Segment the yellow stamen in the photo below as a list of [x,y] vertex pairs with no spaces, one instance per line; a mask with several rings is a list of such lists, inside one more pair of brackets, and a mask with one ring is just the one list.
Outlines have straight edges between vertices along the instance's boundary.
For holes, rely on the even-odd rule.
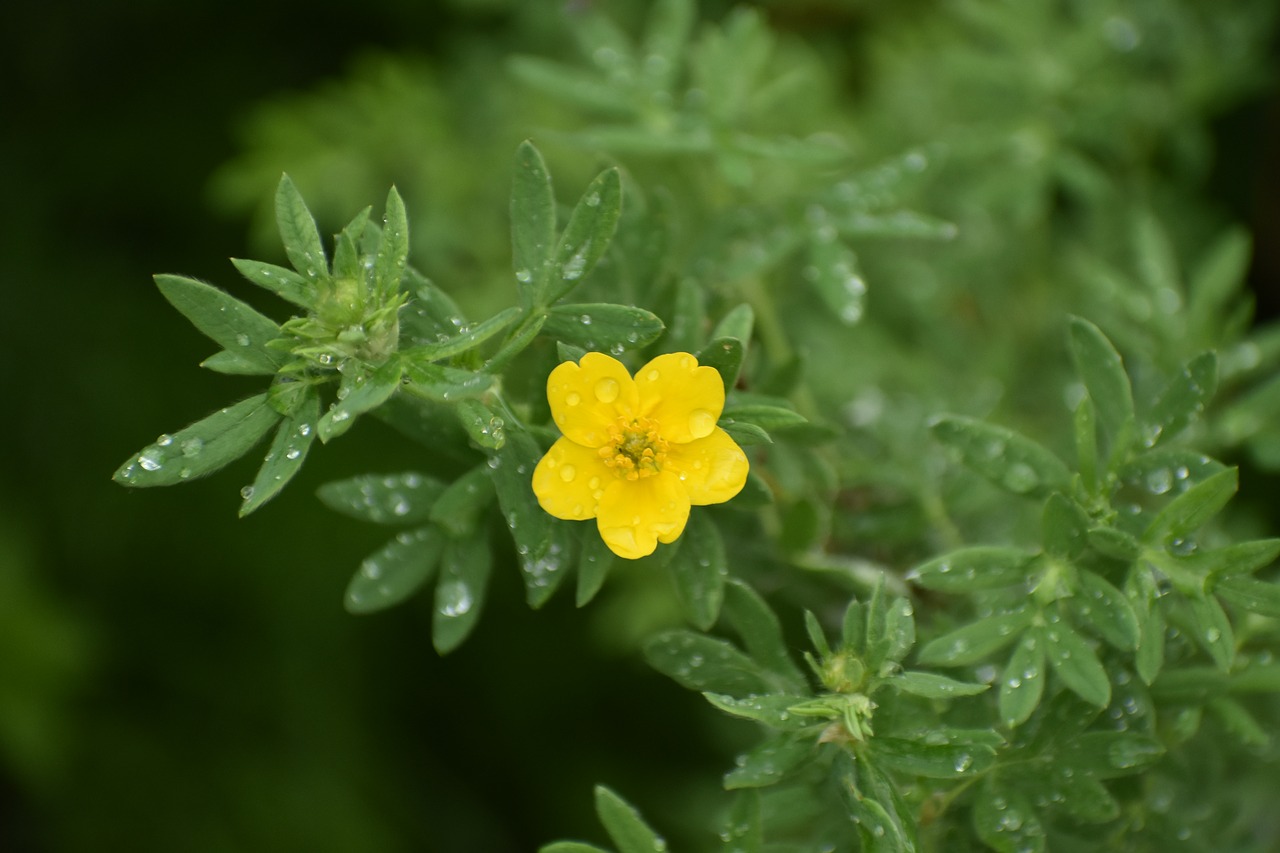
[[610,441],[597,450],[606,466],[614,469],[618,475],[632,481],[653,475],[660,471],[665,460],[668,443],[662,437],[657,423],[645,417],[627,418],[621,417],[609,429]]

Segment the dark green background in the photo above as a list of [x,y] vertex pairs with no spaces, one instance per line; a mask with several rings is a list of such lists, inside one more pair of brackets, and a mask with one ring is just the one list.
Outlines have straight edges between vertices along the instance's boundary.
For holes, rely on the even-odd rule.
[[[256,102],[334,78],[370,48],[404,51],[444,63],[464,39],[510,40],[512,15],[506,2],[435,4],[391,1],[362,4],[22,4],[5,12],[3,149],[3,306],[0,310],[0,437],[5,448],[0,483],[0,850],[132,851],[357,850],[524,851],[557,836],[602,837],[590,813],[592,784],[610,783],[678,841],[705,846],[711,838],[687,834],[701,798],[716,809],[715,782],[737,744],[718,743],[709,708],[599,637],[609,601],[581,613],[563,593],[542,612],[530,613],[510,561],[500,559],[491,603],[475,638],[443,661],[431,648],[427,601],[361,619],[341,610],[342,589],[359,562],[386,534],[327,513],[311,496],[318,483],[358,472],[411,469],[417,450],[377,423],[361,424],[361,437],[321,449],[286,495],[247,520],[236,520],[237,489],[253,476],[250,462],[183,489],[129,492],[109,481],[111,471],[133,450],[253,390],[251,383],[198,370],[213,348],[175,315],[150,282],[153,272],[178,272],[229,285],[235,280],[227,256],[252,256],[246,222],[219,217],[207,202],[210,174],[237,152],[233,127]],[[1262,96],[1218,121],[1219,164],[1208,192],[1258,233],[1253,283],[1266,312],[1277,310],[1276,101]],[[859,4],[811,4],[774,19],[782,26],[818,38],[837,25],[857,34]]]

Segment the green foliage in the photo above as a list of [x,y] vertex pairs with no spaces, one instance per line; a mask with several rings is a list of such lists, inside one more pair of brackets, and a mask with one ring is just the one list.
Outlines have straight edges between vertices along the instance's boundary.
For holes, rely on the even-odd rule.
[[[217,471],[277,432],[240,512],[255,512],[298,473],[316,438],[328,445],[366,417],[382,419],[416,443],[415,471],[341,479],[318,490],[328,508],[398,532],[361,564],[345,591],[348,611],[366,614],[426,596],[434,648],[447,655],[479,629],[489,592],[516,582],[530,608],[545,608],[573,574],[575,605],[625,615],[601,633],[710,705],[739,756],[720,769],[724,798],[702,824],[730,850],[1164,849],[1169,837],[1208,849],[1262,849],[1275,835],[1263,802],[1238,805],[1228,766],[1274,770],[1280,590],[1270,571],[1280,549],[1264,522],[1274,502],[1249,486],[1280,466],[1280,332],[1252,322],[1242,286],[1250,240],[1238,227],[1202,212],[1199,191],[1209,119],[1253,82],[1272,12],[1241,0],[1222,19],[1177,0],[1134,11],[1115,1],[940,4],[921,17],[868,3],[864,92],[842,94],[831,42],[799,45],[754,7],[704,21],[692,0],[662,0],[632,28],[593,8],[565,13],[564,28],[583,60],[510,56],[505,66],[558,128],[516,145],[508,205],[510,247],[485,233],[467,245],[476,271],[409,245],[418,199],[391,189],[380,227],[361,211],[327,244],[293,180],[281,178],[273,206],[287,267],[236,259],[237,271],[299,312],[280,324],[218,288],[178,276],[157,276],[163,297],[222,349],[202,364],[219,373],[269,378],[266,390],[143,448],[115,473],[125,486],[170,485]],[[752,468],[745,490],[723,508],[695,507],[682,536],[633,564],[615,557],[590,522],[564,521],[543,511],[530,480],[557,433],[545,397],[552,368],[603,351],[633,370],[658,353],[688,352],[719,372],[727,398],[718,426],[748,452]],[[595,813],[618,853],[663,850],[666,842],[618,794],[598,786]],[[447,205],[423,229],[432,248],[467,242],[446,223]],[[603,851],[587,842],[558,841],[543,853]],[[1181,823],[1178,804],[1200,799],[1204,806]]]

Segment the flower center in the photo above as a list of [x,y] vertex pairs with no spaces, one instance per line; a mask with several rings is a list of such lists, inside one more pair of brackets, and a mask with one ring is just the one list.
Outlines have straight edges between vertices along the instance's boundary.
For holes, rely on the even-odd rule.
[[665,460],[668,443],[659,433],[658,423],[646,417],[624,418],[619,418],[609,429],[610,440],[597,451],[607,466],[615,470],[618,475],[630,480],[635,480],[657,474]]

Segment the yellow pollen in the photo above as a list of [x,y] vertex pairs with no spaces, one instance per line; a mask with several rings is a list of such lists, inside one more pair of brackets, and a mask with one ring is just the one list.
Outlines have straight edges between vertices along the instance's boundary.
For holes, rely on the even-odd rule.
[[668,443],[661,435],[657,423],[650,419],[642,417],[631,418],[621,417],[609,429],[610,440],[597,451],[606,465],[614,469],[617,475],[632,481],[650,476],[660,471],[665,460]]

